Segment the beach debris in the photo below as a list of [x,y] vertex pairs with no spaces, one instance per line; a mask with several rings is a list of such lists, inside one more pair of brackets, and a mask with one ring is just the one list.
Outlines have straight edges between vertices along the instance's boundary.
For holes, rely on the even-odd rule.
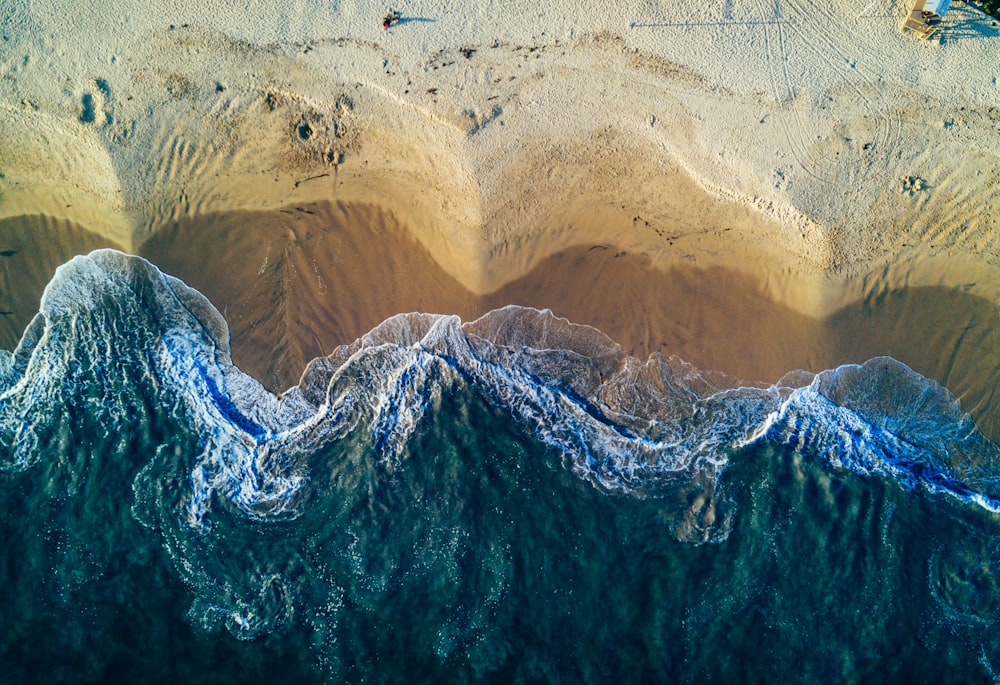
[[400,22],[401,16],[399,12],[394,10],[390,10],[383,18],[383,29],[388,30],[392,26]]
[[[323,173],[315,175],[295,181],[294,186],[296,189],[302,184],[310,181],[317,180],[323,178],[329,177],[331,175],[328,173]],[[303,212],[304,210],[299,209]]]
[[463,55],[467,59],[471,59],[472,55],[476,52],[476,49],[468,47],[464,47],[459,49],[459,53]]
[[466,134],[471,136],[479,131],[489,124],[496,120],[502,115],[503,111],[499,105],[494,105],[487,112],[479,109],[466,109],[463,113],[465,120],[465,130]]

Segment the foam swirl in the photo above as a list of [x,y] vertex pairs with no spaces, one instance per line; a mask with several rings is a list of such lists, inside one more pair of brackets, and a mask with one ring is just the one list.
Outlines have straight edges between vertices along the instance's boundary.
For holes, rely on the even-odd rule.
[[[996,446],[983,437],[949,391],[888,357],[824,372],[811,379],[805,373],[770,387],[745,384],[717,373],[700,371],[679,359],[653,355],[645,362],[629,357],[602,332],[557,318],[549,312],[510,306],[464,324],[455,316],[408,314],[394,316],[357,341],[309,364],[299,386],[278,398],[231,364],[225,321],[204,297],[141,259],[103,249],[62,266],[43,296],[41,310],[14,353],[3,359],[4,390],[0,398],[0,440],[7,449],[4,469],[28,469],[41,455],[39,436],[51,427],[54,407],[74,402],[73,373],[84,363],[103,374],[136,379],[172,396],[202,439],[203,451],[191,473],[190,523],[201,526],[214,493],[222,493],[249,517],[294,515],[297,495],[306,479],[305,454],[366,424],[377,454],[388,463],[400,459],[411,436],[448,386],[462,382],[518,421],[538,439],[560,451],[571,471],[605,489],[664,496],[714,484],[733,450],[759,439],[792,446],[807,444],[832,466],[864,474],[890,475],[909,487],[921,485],[996,509]],[[102,403],[113,431],[126,422],[127,408],[110,395]],[[707,541],[725,533],[716,524],[681,535]]]
[[[736,515],[721,477],[741,449],[759,442],[785,447],[836,470],[883,479],[1000,513],[999,453],[945,388],[887,357],[816,374],[792,373],[776,385],[751,384],[657,354],[644,361],[629,356],[602,332],[555,317],[551,312],[510,306],[465,323],[453,315],[403,314],[392,317],[355,342],[309,364],[298,386],[277,397],[232,364],[225,321],[203,296],[139,258],[104,249],[64,264],[46,290],[39,311],[15,351],[0,357],[0,470],[25,473],[48,458],[61,459],[82,420],[109,439],[141,431],[157,439],[156,413],[184,427],[190,441],[166,439],[135,469],[133,515],[149,528],[160,531],[183,579],[198,591],[193,614],[205,623],[223,621],[234,634],[251,639],[285,623],[296,609],[290,580],[302,572],[272,559],[241,572],[239,580],[218,583],[227,553],[238,554],[240,542],[213,530],[215,520],[232,519],[270,523],[293,521],[326,504],[314,497],[313,487],[331,474],[374,492],[406,468],[410,445],[456,393],[470,394],[512,421],[524,435],[551,448],[568,471],[600,491],[659,500],[668,529],[679,540],[700,543],[725,540]],[[471,550],[460,543],[466,533],[424,531],[429,564],[454,564]],[[491,596],[501,597],[510,569],[494,548],[481,562],[491,569]],[[442,654],[486,623],[477,613],[441,643]],[[66,482],[77,488],[86,475],[86,453],[77,450]],[[358,439],[375,461],[358,465]],[[458,541],[441,557],[437,549],[448,540]],[[355,573],[372,578],[362,558]],[[335,606],[340,590],[325,588]]]

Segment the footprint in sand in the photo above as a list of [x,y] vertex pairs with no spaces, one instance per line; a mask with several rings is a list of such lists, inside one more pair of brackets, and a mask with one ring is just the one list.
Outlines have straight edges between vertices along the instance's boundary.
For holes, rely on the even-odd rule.
[[84,124],[92,124],[96,126],[110,125],[113,121],[112,115],[107,110],[111,97],[110,87],[104,78],[96,78],[88,84],[88,88],[83,93],[80,100],[80,112],[79,121]]

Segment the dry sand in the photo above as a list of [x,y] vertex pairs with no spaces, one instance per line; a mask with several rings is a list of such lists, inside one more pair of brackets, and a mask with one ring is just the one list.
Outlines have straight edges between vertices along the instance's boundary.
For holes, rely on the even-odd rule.
[[939,38],[924,42],[898,31],[906,8],[900,0],[862,12],[868,2],[636,1],[598,8],[572,0],[459,4],[428,0],[399,7],[406,21],[386,32],[378,24],[385,7],[373,2],[120,2],[112,9],[97,4],[16,0],[0,17],[0,249],[17,253],[3,259],[3,344],[11,345],[54,267],[75,253],[108,244],[142,254],[207,294],[231,322],[236,360],[276,390],[294,381],[306,360],[362,333],[392,313],[415,310],[473,315],[510,302],[548,308],[575,321],[595,325],[636,353],[673,352],[696,364],[767,382],[796,367],[815,369],[889,353],[956,390],[981,421],[996,423],[996,308],[1000,300],[1000,37],[989,19],[958,2]]

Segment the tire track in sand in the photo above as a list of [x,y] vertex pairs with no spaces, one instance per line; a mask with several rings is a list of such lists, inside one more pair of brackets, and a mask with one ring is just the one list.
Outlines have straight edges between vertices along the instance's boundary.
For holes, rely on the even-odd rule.
[[[902,123],[899,111],[887,111],[885,99],[880,95],[883,91],[876,76],[864,66],[865,62],[878,62],[878,55],[865,39],[853,38],[848,46],[837,38],[831,27],[843,27],[843,17],[835,15],[829,7],[821,3],[805,5],[801,0],[785,0],[786,5],[795,19],[788,25],[800,40],[802,45],[839,77],[849,91],[855,93],[865,118],[871,118],[873,122],[872,138],[862,152],[869,149],[892,149],[900,143],[902,134]],[[831,158],[821,156],[816,162],[829,172],[839,175],[846,163],[855,164],[860,161],[858,156],[846,159],[842,157],[831,164]],[[865,92],[879,94],[876,100]]]
[[[773,12],[769,13],[766,0],[755,0],[758,9],[764,36],[769,75],[772,87],[772,94],[781,111],[788,113],[788,117],[779,117],[782,131],[790,152],[801,169],[814,179],[825,184],[831,184],[831,180],[825,177],[816,169],[816,165],[809,152],[814,147],[808,144],[800,110],[794,104],[796,93],[787,69],[788,56],[784,37],[782,16],[778,0],[772,0]],[[776,36],[772,36],[772,26],[776,31]],[[787,122],[787,118],[791,119],[792,125]]]

